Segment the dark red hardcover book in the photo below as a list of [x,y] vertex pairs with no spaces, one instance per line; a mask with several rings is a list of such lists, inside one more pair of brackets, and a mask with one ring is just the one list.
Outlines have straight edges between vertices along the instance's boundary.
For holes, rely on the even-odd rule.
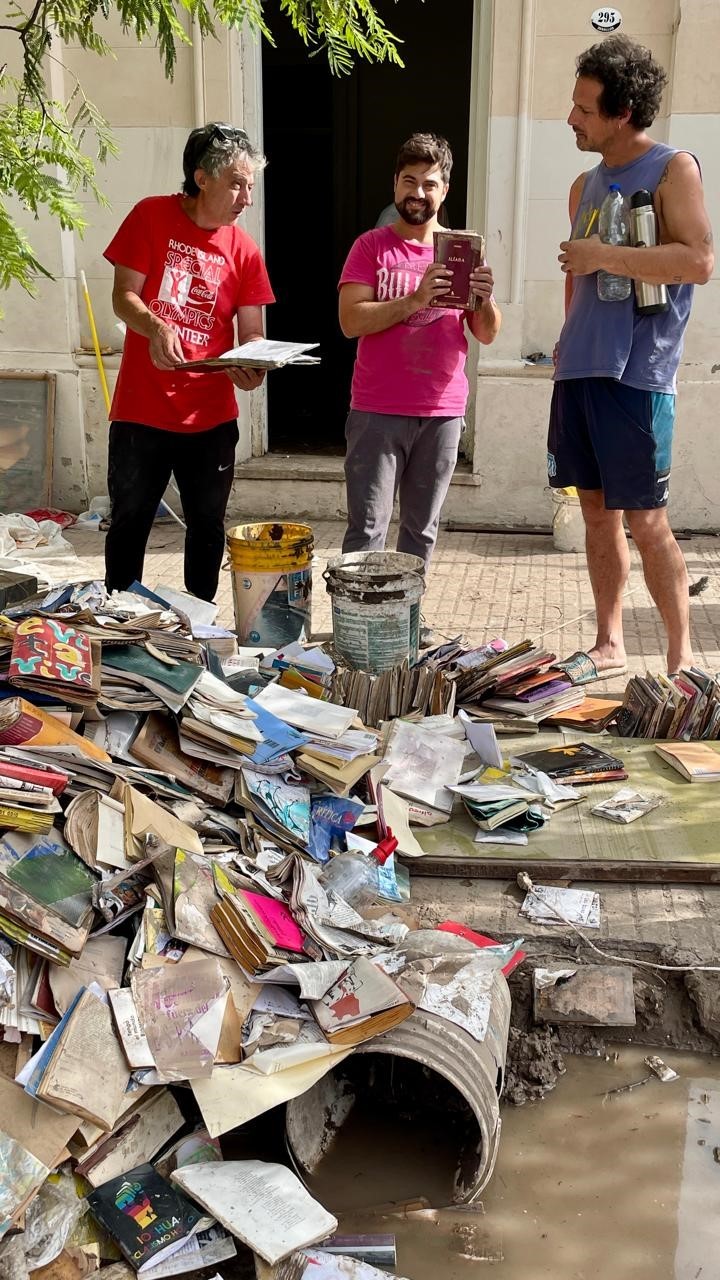
[[478,233],[468,230],[441,230],[433,232],[434,250],[434,260],[452,272],[451,291],[430,303],[434,307],[477,310],[483,301],[472,293],[470,285],[470,273],[483,264],[485,251],[484,237]]

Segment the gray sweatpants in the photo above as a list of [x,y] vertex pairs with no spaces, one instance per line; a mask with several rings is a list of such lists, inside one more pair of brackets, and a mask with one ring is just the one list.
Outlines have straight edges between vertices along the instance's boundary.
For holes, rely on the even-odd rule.
[[347,419],[345,471],[347,495],[348,525],[343,542],[342,552],[384,549],[395,498],[399,494],[400,520],[397,550],[420,557],[428,568],[436,540],[440,514],[455,467],[464,420],[459,417],[414,417],[369,413],[351,410]]

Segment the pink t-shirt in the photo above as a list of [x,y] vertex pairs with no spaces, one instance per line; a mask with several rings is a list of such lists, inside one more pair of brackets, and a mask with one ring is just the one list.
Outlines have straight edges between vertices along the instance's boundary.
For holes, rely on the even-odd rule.
[[[421,417],[453,417],[465,414],[468,392],[465,364],[467,349],[464,312],[456,309],[424,308],[382,332],[359,337],[353,377],[351,405],[353,409],[368,412]],[[427,266],[434,260],[433,246],[401,238],[391,226],[366,231],[351,247],[339,284],[364,284],[372,287],[377,301],[394,300],[416,291]]]

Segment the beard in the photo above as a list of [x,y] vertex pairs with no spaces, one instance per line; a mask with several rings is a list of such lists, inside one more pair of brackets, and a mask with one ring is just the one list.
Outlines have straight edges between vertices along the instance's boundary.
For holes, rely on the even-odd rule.
[[586,135],[573,130],[577,149],[584,151],[594,152],[602,150],[599,146],[594,143],[591,143]]
[[422,201],[421,207],[415,208],[408,207],[408,198],[395,204],[396,209],[400,217],[408,224],[417,226],[425,224],[431,220],[434,215],[434,211],[428,201]]

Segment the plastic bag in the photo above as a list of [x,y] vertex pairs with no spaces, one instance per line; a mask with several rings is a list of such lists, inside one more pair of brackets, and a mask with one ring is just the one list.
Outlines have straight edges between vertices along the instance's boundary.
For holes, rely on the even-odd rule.
[[32,1272],[49,1264],[62,1252],[75,1226],[87,1208],[84,1199],[78,1197],[74,1178],[70,1173],[61,1171],[48,1178],[27,1210],[24,1238],[24,1244],[28,1270]]

